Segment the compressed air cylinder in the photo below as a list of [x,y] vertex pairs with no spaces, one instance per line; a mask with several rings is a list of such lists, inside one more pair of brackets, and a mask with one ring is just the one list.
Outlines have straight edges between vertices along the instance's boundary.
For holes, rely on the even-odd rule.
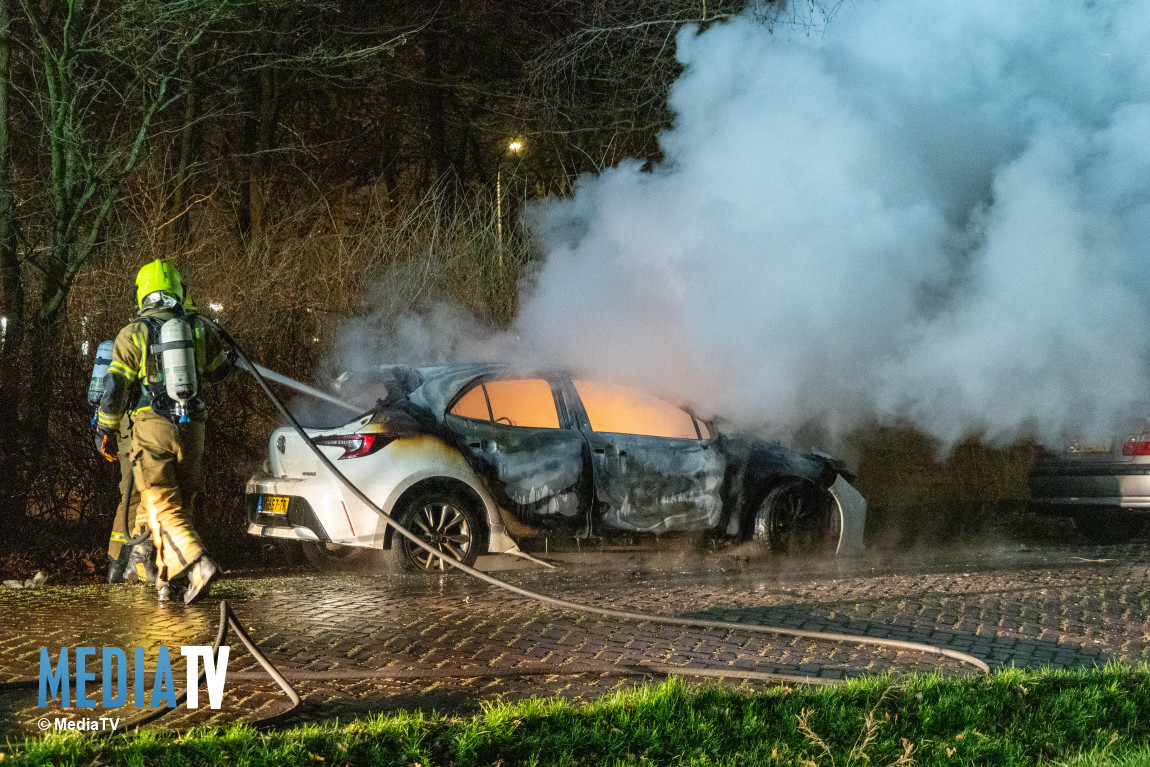
[[103,381],[111,363],[113,355],[114,341],[108,340],[99,344],[96,351],[94,365],[87,396],[89,404],[95,407],[99,405],[104,391]]
[[171,399],[184,406],[197,394],[197,382],[194,338],[190,325],[183,318],[177,317],[165,322],[161,328],[160,338],[162,354],[162,364],[166,392]]

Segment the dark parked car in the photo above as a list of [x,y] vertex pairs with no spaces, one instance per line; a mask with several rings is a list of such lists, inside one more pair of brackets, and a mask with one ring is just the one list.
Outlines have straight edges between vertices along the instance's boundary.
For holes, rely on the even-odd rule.
[[[524,539],[628,536],[632,538],[693,534],[733,541],[758,541],[774,552],[849,552],[861,550],[866,504],[840,463],[826,455],[798,453],[778,443],[714,432],[713,425],[666,401],[631,388],[554,372],[523,372],[493,363],[421,368],[393,366],[342,378],[343,391],[387,391],[376,406],[351,422],[333,429],[309,429],[310,436],[369,497],[390,515],[446,553],[470,564],[481,553],[513,552]],[[441,570],[444,563],[393,533],[375,513],[344,491],[293,430],[281,427],[271,435],[267,471],[250,479],[247,490],[250,534],[301,540],[310,561],[322,567],[345,561],[366,548],[388,549],[403,569]]]
[[1150,516],[1150,421],[1119,438],[1075,441],[1058,448],[1040,450],[1030,476],[1031,499],[1041,513],[1071,516],[1084,538],[1101,544],[1133,539],[1141,532]]

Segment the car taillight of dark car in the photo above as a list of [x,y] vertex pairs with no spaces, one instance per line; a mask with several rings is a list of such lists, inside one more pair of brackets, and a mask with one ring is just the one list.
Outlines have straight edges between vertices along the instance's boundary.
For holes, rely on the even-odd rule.
[[1150,455],[1150,434],[1144,434],[1137,437],[1131,438],[1123,445],[1122,452],[1123,456],[1145,456]]
[[378,451],[394,440],[393,436],[377,433],[359,433],[355,434],[322,436],[313,438],[314,443],[321,446],[343,448],[344,452],[338,459],[356,458],[370,455]]

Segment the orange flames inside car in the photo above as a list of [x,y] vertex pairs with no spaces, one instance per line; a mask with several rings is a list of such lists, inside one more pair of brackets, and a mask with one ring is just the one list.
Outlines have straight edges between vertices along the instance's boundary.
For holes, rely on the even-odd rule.
[[456,415],[479,420],[491,420],[509,425],[530,428],[559,428],[558,415],[549,383],[540,379],[521,379],[517,380],[489,381],[473,388],[456,403],[451,412]]
[[703,436],[696,432],[695,421],[690,414],[655,397],[630,388],[602,382],[575,380],[574,384],[587,412],[591,427],[595,432],[636,434],[683,439],[697,439]]
[[[602,433],[630,434],[683,439],[710,439],[706,425],[699,422],[687,412],[653,396],[627,387],[601,382],[577,380],[573,382],[587,412],[592,430]],[[559,420],[550,384],[541,378],[487,381],[475,386],[459,399],[451,410],[454,415],[484,421],[493,421],[513,426],[532,428],[560,428]]]

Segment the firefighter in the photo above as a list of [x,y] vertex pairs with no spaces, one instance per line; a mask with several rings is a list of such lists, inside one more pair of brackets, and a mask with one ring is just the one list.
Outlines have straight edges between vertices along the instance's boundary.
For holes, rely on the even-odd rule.
[[[133,527],[139,500],[139,495],[132,480],[132,466],[130,457],[131,439],[131,416],[125,413],[119,425],[118,456],[121,471],[120,500],[115,514],[108,550],[108,584],[116,584],[134,580],[136,574],[129,561],[133,548],[128,537]],[[97,347],[87,400],[97,410],[91,422],[95,425],[104,389],[104,380],[112,359],[114,340],[107,340]]]
[[[170,585],[165,581],[157,581],[157,569],[153,562],[155,549],[152,541],[143,537],[150,535],[146,516],[137,516],[139,501],[139,490],[133,479],[131,456],[131,416],[125,415],[121,423],[118,445],[121,470],[121,502],[114,523],[109,550],[109,583],[117,583],[113,578],[113,568],[118,568],[124,582],[138,582],[156,586],[159,592],[170,591]],[[184,293],[183,306],[185,313],[195,313],[197,309],[187,286],[183,286]],[[141,542],[132,545],[116,544],[134,539]],[[118,559],[113,547],[118,551]]]
[[[117,457],[120,465],[121,477],[119,486],[120,494],[120,502],[117,509],[109,542],[108,555],[108,584],[147,580],[144,571],[130,567],[130,559],[135,547],[128,543],[130,537],[136,534],[136,519],[140,496],[132,477],[131,448],[131,417],[126,412],[122,417],[118,428]],[[154,568],[152,576],[148,583],[154,582]]]
[[114,458],[109,444],[129,403],[133,401],[131,451],[134,483],[140,494],[140,510],[150,531],[157,561],[157,584],[160,601],[168,601],[168,582],[186,573],[189,583],[183,599],[188,605],[204,597],[218,570],[191,524],[190,512],[203,484],[202,465],[206,412],[198,391],[198,382],[213,383],[224,379],[233,365],[218,336],[193,312],[184,309],[186,295],[178,270],[158,259],[142,267],[136,278],[138,316],[117,335],[97,418],[96,446],[110,461]]

